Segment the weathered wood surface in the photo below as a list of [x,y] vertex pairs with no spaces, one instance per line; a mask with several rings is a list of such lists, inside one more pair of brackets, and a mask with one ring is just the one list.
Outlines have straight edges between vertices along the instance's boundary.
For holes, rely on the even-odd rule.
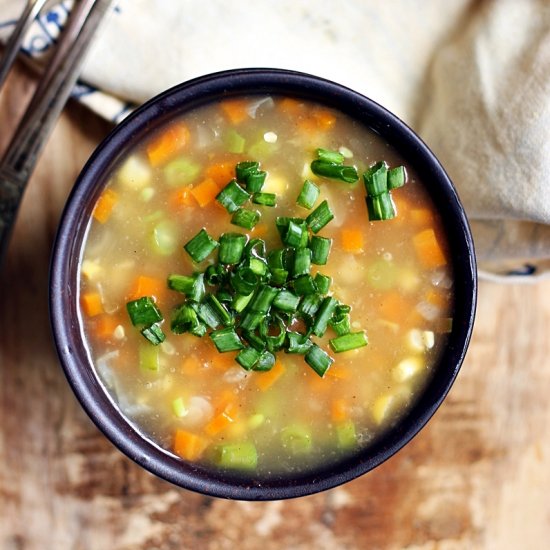
[[[93,147],[110,127],[77,105],[70,105],[63,115],[33,177],[23,203],[5,267],[0,278],[0,549],[221,549],[294,548],[299,549],[432,548],[548,549],[550,528],[550,281],[531,286],[481,285],[477,323],[469,355],[452,392],[426,429],[407,447],[373,473],[333,491],[293,501],[264,503],[231,502],[207,498],[175,488],[141,470],[106,441],[79,407],[62,374],[52,346],[47,315],[48,254],[67,191]],[[19,68],[0,99],[1,141],[3,146],[31,90],[32,78]]]

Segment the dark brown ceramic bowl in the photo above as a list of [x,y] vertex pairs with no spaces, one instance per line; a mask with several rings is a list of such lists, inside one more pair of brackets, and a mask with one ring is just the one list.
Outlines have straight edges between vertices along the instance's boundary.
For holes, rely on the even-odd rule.
[[[234,499],[267,500],[302,496],[334,487],[368,472],[390,457],[413,438],[427,422],[445,398],[462,364],[472,331],[477,293],[476,269],[473,243],[465,214],[452,183],[434,155],[412,130],[392,114],[373,101],[341,85],[306,74],[274,69],[242,69],[208,75],[177,86],[149,101],[120,124],[98,147],[80,174],[66,206],[53,250],[50,291],[51,319],[54,337],[60,360],[70,384],[85,410],[103,433],[125,454],[149,471],[181,487],[210,495]],[[372,445],[338,464],[289,477],[263,478],[235,476],[203,466],[182,461],[145,438],[130,424],[110,398],[95,371],[83,340],[78,311],[78,271],[86,228],[94,205],[114,164],[147,134],[173,117],[207,103],[244,94],[279,94],[311,100],[340,110],[373,130],[394,147],[414,169],[425,184],[442,216],[453,260],[455,295],[452,332],[430,382],[414,406],[399,422]]]

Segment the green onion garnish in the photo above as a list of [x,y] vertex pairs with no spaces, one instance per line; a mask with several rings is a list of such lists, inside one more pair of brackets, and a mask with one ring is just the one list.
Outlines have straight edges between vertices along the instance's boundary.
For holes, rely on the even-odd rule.
[[343,164],[345,157],[339,152],[325,149],[321,148],[317,148],[316,152],[318,159],[322,161],[337,164]]
[[146,325],[148,326],[163,320],[163,317],[160,311],[156,305],[152,297],[142,297],[136,300],[126,303],[127,310],[131,321],[134,326],[142,325]]
[[314,235],[310,240],[309,247],[312,251],[311,262],[317,265],[326,265],[330,251],[332,244],[332,239],[318,236]]
[[329,206],[327,200],[324,200],[320,205],[307,216],[306,220],[307,224],[313,233],[317,233],[324,227],[333,219],[334,219],[334,215]]
[[279,290],[275,288],[271,287],[267,285],[263,285],[258,290],[250,305],[251,311],[266,315],[269,311],[272,303],[279,292]]
[[267,350],[262,352],[259,360],[254,367],[253,370],[258,371],[269,371],[274,366],[275,362],[275,358],[274,354]]
[[239,294],[235,295],[232,301],[232,308],[236,311],[234,312],[240,313],[244,310],[251,300],[253,296],[252,292],[247,295]]
[[358,179],[357,169],[353,166],[349,166],[320,160],[314,160],[311,164],[311,169],[314,174],[321,176],[340,180],[349,183],[355,183]]
[[403,186],[406,182],[406,172],[404,166],[399,166],[389,170],[387,178],[388,190],[396,189]]
[[210,337],[220,353],[240,350],[244,348],[243,343],[233,327],[228,327],[223,329],[217,330],[210,333]]
[[239,352],[236,357],[236,361],[246,370],[251,370],[260,358],[261,352],[253,347],[246,347]]
[[319,337],[323,336],[327,329],[328,323],[332,316],[337,305],[338,305],[338,301],[334,297],[328,296],[323,299],[323,300],[316,315],[315,319],[312,325],[312,333]]
[[315,292],[304,296],[299,306],[299,310],[305,319],[308,324],[313,320],[321,304],[322,300],[321,295]]
[[305,360],[310,367],[322,378],[334,360],[332,357],[318,346],[313,343],[305,355]]
[[251,193],[256,194],[260,192],[264,184],[267,175],[265,171],[259,171],[249,174],[246,178],[246,185],[247,191]]
[[239,208],[233,215],[231,221],[232,224],[242,227],[246,229],[252,229],[258,222],[260,218],[260,213],[257,211],[250,210],[243,208]]
[[339,353],[359,348],[368,345],[368,340],[365,331],[359,331],[361,332],[350,333],[339,336],[330,340],[329,343],[331,348],[335,353]]
[[278,293],[273,302],[273,306],[278,309],[287,312],[295,312],[297,309],[301,298],[288,290],[282,288]]
[[269,193],[255,192],[252,198],[252,202],[260,205],[272,207],[276,206],[276,195],[273,193]]
[[141,330],[141,334],[153,345],[158,345],[164,341],[166,337],[164,333],[158,324],[155,323]]
[[172,274],[168,276],[167,281],[168,288],[182,293],[187,295],[192,292],[195,281],[194,277],[184,275]]
[[330,326],[338,336],[341,336],[349,333],[351,329],[351,324],[350,317],[349,313],[338,313],[338,307],[329,323]]
[[319,293],[324,295],[328,293],[332,281],[331,277],[324,275],[320,273],[316,273],[314,280],[315,284]]
[[287,338],[288,346],[285,351],[290,354],[305,354],[313,344],[308,335],[304,335],[296,332],[289,331],[287,334]]
[[363,175],[363,178],[366,191],[369,196],[377,196],[388,191],[388,180],[387,182],[388,174],[386,162],[380,161],[371,166]]
[[257,173],[259,170],[259,162],[253,161],[242,161],[237,164],[235,170],[236,178],[239,183],[246,183],[249,175]]
[[206,325],[199,320],[196,310],[189,304],[185,303],[174,309],[172,313],[171,326],[171,330],[176,334],[181,334],[187,332],[189,332],[197,336],[203,336],[206,332]]
[[231,277],[231,285],[239,294],[248,295],[254,291],[260,282],[260,277],[249,267],[243,266],[239,266],[233,273]]
[[246,235],[238,233],[225,233],[220,236],[219,245],[218,258],[221,263],[226,264],[231,264],[231,265],[239,263],[242,257],[244,249],[248,239]]
[[236,180],[232,180],[216,195],[216,200],[230,213],[237,211],[243,204],[249,200],[251,195],[238,184]]
[[198,263],[205,259],[218,247],[218,243],[210,237],[204,228],[199,231],[199,233],[183,246],[184,248],[194,261]]
[[301,296],[317,292],[317,288],[315,284],[314,280],[311,275],[307,274],[294,279],[293,284],[294,289],[295,293]]
[[394,218],[396,215],[396,211],[389,191],[376,196],[367,196],[366,199],[369,221],[375,221],[388,220]]
[[304,220],[297,221],[290,219],[285,233],[283,239],[283,243],[288,246],[292,247],[301,248],[307,246],[308,238],[308,232],[306,222],[302,221]]
[[319,196],[320,192],[319,187],[309,180],[306,179],[302,187],[301,191],[296,200],[297,204],[305,208],[310,209],[313,207]]

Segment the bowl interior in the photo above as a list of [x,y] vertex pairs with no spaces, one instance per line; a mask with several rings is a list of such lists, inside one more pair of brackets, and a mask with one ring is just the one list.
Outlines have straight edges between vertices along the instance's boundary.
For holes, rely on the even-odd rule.
[[[411,439],[426,423],[444,399],[460,368],[470,339],[474,318],[477,289],[474,249],[467,220],[453,185],[437,160],[424,143],[399,119],[371,100],[337,84],[305,74],[273,69],[243,69],[208,75],[172,88],[144,105],[124,121],[99,145],[80,175],[65,208],[52,255],[50,298],[53,333],[60,359],[69,382],[84,408],[96,424],[116,446],[137,463],[163,478],[180,486],[211,495],[230,498],[262,500],[297,497],[336,486],[367,472],[391,456]],[[120,413],[96,375],[82,337],[77,308],[79,261],[92,208],[103,187],[114,164],[144,136],[174,116],[215,100],[245,94],[276,94],[308,99],[342,111],[371,129],[390,143],[415,170],[427,188],[442,217],[453,260],[454,294],[453,328],[446,347],[422,396],[396,426],[365,450],[331,468],[320,468],[293,478],[257,479],[219,472],[197,465],[183,462],[143,437]]]

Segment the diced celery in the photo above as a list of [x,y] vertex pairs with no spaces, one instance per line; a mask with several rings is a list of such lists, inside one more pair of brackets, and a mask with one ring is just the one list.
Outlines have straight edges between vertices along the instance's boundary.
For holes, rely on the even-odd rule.
[[242,442],[240,443],[235,443],[219,446],[216,450],[216,462],[218,466],[226,468],[239,469],[255,469],[257,466],[258,457],[255,445],[251,442]]
[[278,149],[278,144],[267,142],[262,136],[262,138],[250,146],[247,151],[251,158],[258,159],[262,161],[269,157],[270,155]]
[[139,351],[139,365],[141,370],[146,371],[159,371],[160,367],[159,354],[159,347],[152,346],[148,343],[140,344]]
[[304,425],[292,425],[284,428],[281,433],[281,439],[283,446],[287,448],[293,454],[301,454],[310,452],[312,447],[312,439],[310,431]]
[[336,426],[336,431],[338,446],[343,449],[348,449],[354,447],[357,443],[357,439],[355,425],[352,420],[348,420]]
[[398,274],[396,265],[393,261],[380,258],[366,267],[367,280],[372,287],[381,290],[385,290],[393,287],[396,283]]
[[153,230],[153,247],[156,252],[162,255],[170,255],[174,253],[178,247],[179,241],[178,230],[176,224],[168,220],[163,220],[156,225]]
[[197,177],[200,174],[201,168],[200,164],[190,159],[184,157],[180,157],[171,161],[164,167],[163,172],[166,183],[171,186],[184,186],[193,182]]
[[224,135],[223,140],[228,152],[237,154],[239,153],[243,153],[245,149],[245,138],[238,133],[233,129],[229,129]]
[[189,411],[188,407],[186,406],[185,401],[183,397],[178,397],[172,401],[172,409],[174,414],[179,418],[181,418],[187,415]]
[[251,429],[255,429],[261,425],[265,422],[265,416],[262,414],[258,413],[251,416],[248,421],[248,427]]

